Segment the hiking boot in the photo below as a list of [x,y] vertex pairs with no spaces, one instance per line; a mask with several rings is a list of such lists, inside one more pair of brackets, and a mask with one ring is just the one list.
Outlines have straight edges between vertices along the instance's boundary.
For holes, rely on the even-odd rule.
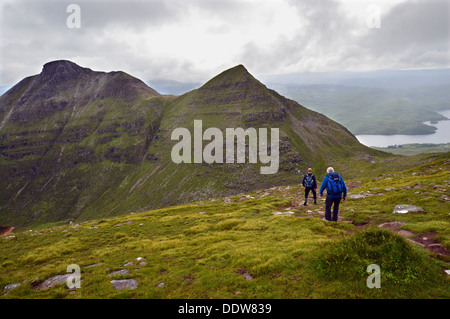
[[317,203],[315,199],[314,201],[314,205],[317,205]]
[[304,204],[305,207],[307,205],[307,201],[305,201]]

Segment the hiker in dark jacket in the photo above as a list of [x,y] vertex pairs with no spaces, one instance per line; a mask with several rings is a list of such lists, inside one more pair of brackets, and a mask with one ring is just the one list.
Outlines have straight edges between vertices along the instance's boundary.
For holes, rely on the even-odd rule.
[[305,199],[304,204],[306,207],[307,203],[307,199],[310,191],[312,191],[314,200],[314,204],[317,204],[316,199],[317,198],[316,194],[317,184],[315,176],[312,173],[312,169],[308,167],[308,172],[304,177],[302,183],[302,184],[305,188]]
[[[324,178],[321,185],[319,193],[322,198],[323,192],[326,188],[327,194],[325,208],[325,220],[330,221],[336,221],[337,223],[338,217],[339,205],[342,197],[345,202],[347,194],[347,189],[344,181],[340,175],[334,171],[332,167],[327,168],[327,174]],[[333,205],[333,216],[331,219],[331,207]]]

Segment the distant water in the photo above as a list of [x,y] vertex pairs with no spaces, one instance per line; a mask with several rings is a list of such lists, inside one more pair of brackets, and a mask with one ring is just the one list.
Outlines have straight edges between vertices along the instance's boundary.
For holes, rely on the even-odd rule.
[[386,147],[392,145],[396,145],[416,143],[431,143],[435,144],[444,143],[450,143],[450,110],[446,110],[437,112],[447,118],[448,120],[439,121],[435,124],[432,124],[428,121],[423,124],[434,126],[438,129],[433,134],[417,135],[356,135],[357,139],[363,144],[367,146]]

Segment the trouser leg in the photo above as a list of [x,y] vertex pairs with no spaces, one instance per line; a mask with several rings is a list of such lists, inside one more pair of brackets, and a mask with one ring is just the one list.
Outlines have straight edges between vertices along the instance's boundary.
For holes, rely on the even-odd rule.
[[334,203],[333,210],[333,218],[332,220],[337,222],[338,218],[339,205],[341,200],[341,198],[337,198],[333,199],[333,205]]
[[304,201],[305,205],[307,203],[307,199],[310,191],[310,188],[309,187],[305,187],[305,203]]
[[313,189],[311,189],[312,193],[313,193],[314,203],[315,204],[316,204],[317,196],[316,191]]
[[332,198],[328,197],[326,197],[325,206],[325,219],[329,221],[331,221],[331,212]]

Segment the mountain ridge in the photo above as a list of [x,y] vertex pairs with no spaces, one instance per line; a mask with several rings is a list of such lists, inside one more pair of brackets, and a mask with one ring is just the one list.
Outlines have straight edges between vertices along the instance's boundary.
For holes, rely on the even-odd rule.
[[[312,111],[268,88],[252,76],[242,64],[229,69],[214,77],[199,88],[177,97],[161,95],[141,81],[123,72],[99,72],[84,68],[65,60],[48,62],[40,74],[26,78],[0,97],[0,164],[1,168],[0,223],[20,226],[78,219],[89,219],[163,207],[279,185],[298,183],[302,171],[311,165],[320,170],[344,158],[371,159],[375,156],[390,156],[363,146],[347,129],[323,115]],[[170,158],[170,151],[175,142],[170,137],[173,130],[179,127],[192,128],[194,119],[202,120],[205,127],[227,128],[276,127],[280,128],[280,167],[277,173],[263,178],[259,173],[260,164],[196,164],[176,165]]]

